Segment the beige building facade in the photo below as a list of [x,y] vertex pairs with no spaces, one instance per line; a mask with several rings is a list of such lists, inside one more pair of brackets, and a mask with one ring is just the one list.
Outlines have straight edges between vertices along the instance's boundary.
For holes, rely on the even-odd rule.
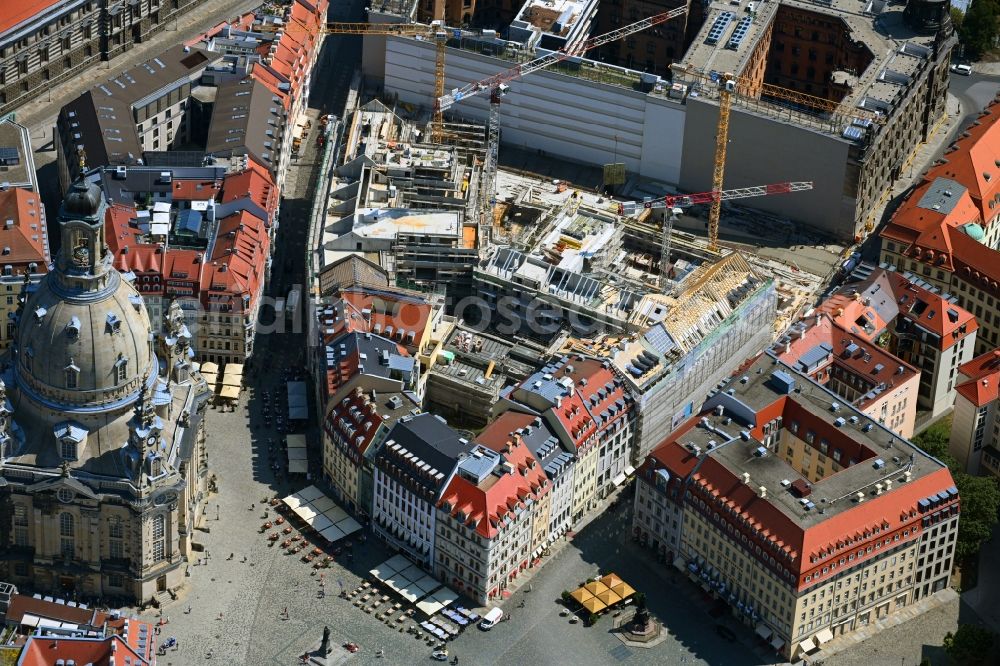
[[115,596],[141,603],[172,593],[185,583],[184,569],[192,552],[195,526],[201,516],[208,487],[202,418],[209,390],[192,365],[191,337],[177,308],[168,311],[167,332],[154,343],[149,319],[139,292],[113,268],[104,240],[105,199],[97,185],[80,181],[71,188],[59,213],[63,248],[53,268],[20,309],[15,341],[0,397],[0,504],[7,519],[0,523],[0,576],[24,588],[70,596]]

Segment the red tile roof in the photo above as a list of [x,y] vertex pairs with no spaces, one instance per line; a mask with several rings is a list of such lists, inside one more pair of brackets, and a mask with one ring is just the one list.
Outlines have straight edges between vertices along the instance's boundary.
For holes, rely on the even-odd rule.
[[[851,563],[879,556],[886,539],[917,539],[922,528],[919,501],[955,485],[945,466],[935,463],[908,480],[901,480],[881,494],[870,493],[859,503],[846,496],[831,500],[844,502],[825,515],[815,512],[800,521],[788,507],[783,489],[770,487],[762,498],[752,475],[749,484],[741,476],[747,467],[739,463],[738,441],[693,455],[682,442],[696,440],[695,433],[710,412],[693,416],[680,426],[644,460],[639,479],[651,484],[652,472],[664,466],[673,478],[687,479],[688,487],[708,504],[707,512],[731,526],[736,540],[745,535],[751,551],[757,543],[765,550],[766,565],[795,576],[800,589],[822,580],[822,567],[834,567],[830,554],[855,555]],[[827,445],[826,455],[855,470],[877,456],[885,456],[870,438],[859,438],[815,408],[811,391],[800,402],[796,393],[774,393],[771,402],[766,394],[756,392],[751,445],[763,437],[763,425],[781,417],[783,422],[816,446]],[[843,474],[848,474],[847,469],[827,475],[814,483],[813,496],[818,497]],[[878,474],[870,474],[869,486],[879,480]],[[954,504],[958,499],[953,497],[945,503]],[[767,558],[774,551],[774,564]],[[778,459],[770,464],[786,465]],[[789,479],[794,473],[789,465]],[[691,508],[702,511],[696,503]]]
[[[996,207],[1000,193],[1000,113],[1000,101],[995,98],[949,149],[940,161],[925,174],[922,183],[909,194],[880,233],[886,239],[901,242],[903,255],[932,266],[962,273],[964,280],[980,283],[985,290],[1000,294],[1000,253],[968,236],[959,228],[968,223],[976,223],[985,227],[996,217]],[[952,206],[950,201],[939,210],[919,206],[920,199],[937,184],[940,190],[951,189],[947,184],[952,181],[965,188],[965,192],[952,194],[958,198]]]
[[450,505],[450,514],[457,519],[460,513],[466,515],[465,524],[476,529],[480,536],[489,539],[496,537],[504,523],[517,507],[527,508],[525,501],[529,498],[536,500],[549,491],[549,483],[541,466],[523,443],[516,440],[514,444],[501,454],[503,460],[511,465],[512,471],[500,475],[490,474],[478,485],[457,474],[452,477],[438,504],[439,508]]
[[[817,307],[817,311],[828,315],[838,327],[874,344],[886,329],[899,318],[907,319],[916,326],[938,336],[938,348],[942,350],[949,348],[978,329],[978,323],[973,314],[956,304],[945,299],[942,294],[917,285],[898,272],[879,269],[863,282],[848,285],[840,292],[830,297]],[[958,231],[954,236],[962,236],[972,243],[976,242]],[[894,318],[887,320],[882,318],[891,313]]]
[[[821,311],[814,319],[809,318],[801,324],[815,321],[783,346],[779,341],[772,350],[782,362],[799,371],[807,374],[821,384],[828,384],[830,373],[823,373],[822,379],[817,376],[831,366],[836,366],[851,374],[860,385],[855,385],[862,397],[851,402],[858,408],[864,410],[873,402],[886,396],[884,392],[869,400],[861,399],[866,393],[882,383],[888,384],[888,391],[920,375],[920,370],[863,337],[852,333],[837,325],[829,314]],[[813,367],[807,368],[799,364],[800,358],[824,344],[829,348],[828,358],[815,363]],[[846,353],[847,348],[853,344],[858,348],[854,353]]]
[[1000,387],[1000,349],[996,349],[979,356],[959,367],[960,378],[964,376],[967,380],[957,385],[956,389],[961,395],[978,407],[982,407],[998,399],[998,387]]
[[235,211],[218,223],[212,256],[206,257],[197,249],[169,247],[165,252],[160,244],[147,241],[136,224],[136,212],[133,206],[118,204],[110,205],[106,220],[106,239],[117,269],[136,273],[136,288],[145,295],[183,295],[199,297],[206,308],[217,308],[230,312],[253,310],[262,287],[270,243],[268,230],[270,219],[277,207],[280,195],[267,170],[251,158],[245,170],[227,175],[220,181],[174,179],[172,197],[176,201],[213,199]]
[[[4,264],[11,265],[15,274],[20,273],[27,269],[29,263],[36,263],[35,273],[45,273],[50,260],[46,226],[39,196],[35,193],[21,188],[11,188],[0,192],[0,245],[4,250],[4,256],[0,260]],[[9,219],[13,224],[6,225]]]
[[[604,367],[604,361],[580,356],[573,356],[553,374],[557,376],[570,376],[574,381],[576,391],[581,395],[584,405],[595,421],[599,421],[599,416],[606,411],[611,417],[599,423],[599,430],[603,431],[614,426],[619,421],[628,417],[632,407],[632,400],[621,381],[609,367]],[[620,399],[625,405],[623,409],[611,409]]]
[[511,440],[512,433],[533,423],[537,417],[532,414],[514,410],[508,410],[490,423],[476,438],[476,442],[480,443],[495,451],[500,452]]
[[584,448],[588,445],[588,441],[598,430],[596,422],[584,404],[583,398],[579,392],[574,391],[572,395],[563,398],[560,405],[550,408],[558,421],[570,436],[574,447],[579,450]]
[[17,0],[17,1],[0,3],[0,34],[1,34],[32,18],[57,4],[61,0]]
[[272,217],[277,208],[280,197],[278,189],[273,183],[269,170],[252,158],[248,156],[246,169],[238,173],[227,175],[222,184],[221,203],[228,203],[245,198],[249,198]]
[[290,108],[291,101],[288,92],[281,87],[285,81],[274,70],[260,62],[256,62],[251,71],[251,76],[263,85],[274,95],[280,98],[282,106],[286,111]]
[[324,426],[328,433],[338,432],[343,439],[351,444],[352,456],[356,464],[360,464],[361,458],[374,439],[383,421],[376,404],[365,391],[358,389],[331,407],[326,416]]
[[106,613],[92,609],[86,609],[52,601],[47,601],[22,594],[13,595],[6,616],[7,621],[14,623],[20,623],[24,615],[28,614],[53,620],[88,626],[101,626],[109,618]]
[[[150,666],[155,663],[155,634],[152,624],[133,618],[124,618],[109,621],[103,637],[29,637],[18,663],[24,666],[52,666],[73,660],[77,665],[90,664],[97,666],[121,666],[127,659],[133,666]],[[140,644],[140,636],[148,637],[144,644]],[[145,626],[145,632],[141,633],[141,626]]]

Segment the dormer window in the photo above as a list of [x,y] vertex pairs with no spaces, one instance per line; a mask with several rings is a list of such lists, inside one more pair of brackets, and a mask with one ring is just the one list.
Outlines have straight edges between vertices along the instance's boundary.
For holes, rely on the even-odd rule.
[[120,384],[126,381],[128,369],[128,359],[123,354],[119,354],[117,361],[116,361],[114,370],[116,383]]
[[61,456],[63,460],[71,461],[77,459],[77,442],[67,438],[61,441],[60,444]]
[[78,389],[78,381],[80,372],[80,368],[76,366],[71,358],[69,365],[64,368],[65,382],[67,389]]
[[66,329],[67,334],[71,339],[75,339],[79,337],[81,325],[79,318],[74,315],[67,324]]
[[107,328],[110,333],[115,334],[120,332],[121,325],[121,321],[114,312],[108,312],[106,322]]

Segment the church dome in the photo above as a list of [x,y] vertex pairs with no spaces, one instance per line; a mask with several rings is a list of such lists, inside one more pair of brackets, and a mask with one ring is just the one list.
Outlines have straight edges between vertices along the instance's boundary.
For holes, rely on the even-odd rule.
[[103,196],[99,187],[94,182],[79,180],[71,186],[64,199],[61,212],[76,217],[95,217],[100,210]]
[[98,293],[96,298],[65,298],[51,276],[44,279],[25,305],[17,331],[17,372],[20,386],[35,397],[68,409],[119,406],[131,401],[156,372],[150,339],[150,321],[141,297],[131,284],[114,274],[108,288]]
[[61,250],[52,270],[46,275],[24,305],[17,323],[15,373],[18,390],[38,405],[62,413],[100,412],[124,407],[135,401],[142,389],[154,381],[158,370],[152,349],[150,321],[143,301],[137,290],[111,266],[111,257],[104,242],[104,220],[107,207],[101,189],[93,183],[80,180],[71,187],[60,210]]

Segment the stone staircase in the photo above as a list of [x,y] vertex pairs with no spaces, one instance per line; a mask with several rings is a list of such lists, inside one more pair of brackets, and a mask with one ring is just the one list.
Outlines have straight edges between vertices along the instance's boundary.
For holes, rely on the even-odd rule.
[[161,591],[155,593],[153,596],[153,602],[157,607],[162,609],[168,604],[174,602],[174,596],[168,591]]

